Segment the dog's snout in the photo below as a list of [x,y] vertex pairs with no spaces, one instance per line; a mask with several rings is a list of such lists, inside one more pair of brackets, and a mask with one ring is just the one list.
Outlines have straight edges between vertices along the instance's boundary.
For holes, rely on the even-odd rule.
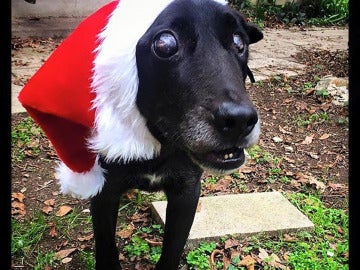
[[241,137],[244,137],[250,133],[258,121],[258,115],[254,107],[249,105],[241,105],[230,102],[223,102],[218,108],[215,114],[215,126],[222,135],[232,139],[237,139]]

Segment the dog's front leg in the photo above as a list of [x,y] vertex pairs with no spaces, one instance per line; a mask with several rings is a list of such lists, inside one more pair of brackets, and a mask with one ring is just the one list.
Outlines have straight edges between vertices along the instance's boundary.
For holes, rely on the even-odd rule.
[[103,192],[91,199],[91,210],[93,226],[95,238],[96,269],[97,270],[116,270],[121,269],[118,258],[118,252],[115,241],[115,235],[117,218],[118,214],[119,200],[120,196],[115,197],[113,196],[107,196],[103,189]]
[[200,194],[200,179],[186,180],[182,179],[181,181],[186,181],[185,187],[180,189],[173,187],[165,188],[165,192],[167,196],[168,203],[166,213],[166,219],[163,244],[161,257],[155,269],[158,270],[174,270],[178,268],[179,263],[182,252],[190,231],[194,218]]

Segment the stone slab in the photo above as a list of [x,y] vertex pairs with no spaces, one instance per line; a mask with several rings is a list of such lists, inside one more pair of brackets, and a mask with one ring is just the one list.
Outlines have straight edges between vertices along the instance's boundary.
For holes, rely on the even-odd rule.
[[[200,198],[199,205],[189,237],[189,244],[195,244],[201,241],[207,240],[212,240],[216,241],[222,237],[232,235],[230,236],[238,237],[264,234],[262,233],[272,234],[292,232],[302,230],[312,231],[314,227],[313,223],[293,205],[279,192],[262,192],[258,193],[227,195]],[[152,212],[155,219],[164,226],[167,201],[157,201],[152,203]]]

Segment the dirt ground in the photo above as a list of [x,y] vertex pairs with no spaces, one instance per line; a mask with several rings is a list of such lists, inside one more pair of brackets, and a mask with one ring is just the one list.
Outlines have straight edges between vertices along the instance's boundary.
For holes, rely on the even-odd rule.
[[[339,38],[334,28],[334,35],[330,37],[320,37],[314,32],[311,39],[305,39],[300,29],[297,40],[292,36],[286,36],[286,40],[302,48],[291,52],[295,74],[286,74],[279,69],[280,63],[272,63],[276,75],[258,74],[256,84],[248,84],[248,90],[260,113],[262,125],[262,132],[258,145],[260,149],[236,175],[219,178],[216,183],[206,181],[211,175],[205,173],[203,179],[202,196],[232,193],[271,191],[318,193],[327,206],[347,210],[348,200],[348,106],[344,105],[334,105],[332,96],[326,95],[315,90],[316,81],[327,75],[348,79],[348,52],[344,45],[334,47],[329,43],[331,48],[325,46],[326,40],[336,43]],[[24,212],[14,210],[13,217],[19,221],[29,219],[39,212],[45,215],[43,210],[48,199],[54,199],[53,210],[46,214],[50,218],[63,205],[69,205],[88,214],[89,202],[74,199],[60,194],[54,175],[54,169],[58,160],[52,146],[44,135],[35,126],[32,140],[28,143],[13,145],[12,170],[12,192],[24,194]],[[84,234],[83,227],[73,229],[73,240],[65,243],[63,239],[49,235],[41,245],[46,250],[57,251],[63,247],[93,250],[93,239],[80,241],[78,237]],[[56,47],[58,41],[49,40],[13,39],[13,65],[26,65],[26,59],[19,59],[16,52],[26,48],[39,49],[43,46]],[[30,269],[35,262],[36,254],[25,260],[21,257],[13,257],[13,269]],[[78,256],[75,252],[70,263],[60,265],[55,269],[81,269]],[[12,126],[16,127],[28,115],[25,113],[12,114]],[[144,269],[135,267],[144,262],[140,260],[131,262],[122,257],[122,264],[129,269]],[[27,82],[28,75],[13,77],[13,83],[20,86]],[[259,70],[263,64],[260,59],[253,59],[253,70]],[[146,218],[137,224],[141,226],[151,223],[151,217]],[[139,212],[149,214],[149,208],[144,208]],[[280,31],[275,34],[279,38],[285,38]],[[124,246],[124,241],[119,239],[119,247]],[[269,55],[267,60],[272,61],[275,55]],[[278,46],[266,43],[258,46]],[[20,153],[25,156],[21,160],[17,158]],[[280,168],[276,173],[274,168]],[[305,42],[309,45],[300,45]]]

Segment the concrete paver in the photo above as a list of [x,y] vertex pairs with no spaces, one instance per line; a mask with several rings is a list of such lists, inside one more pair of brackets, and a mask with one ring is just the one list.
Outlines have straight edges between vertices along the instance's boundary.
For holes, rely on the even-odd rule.
[[[253,235],[257,235],[262,233],[273,234],[280,232],[289,232],[301,230],[313,230],[314,226],[312,222],[293,205],[279,192],[263,192],[259,193],[238,194],[230,195],[224,195],[200,198],[200,204],[189,236],[188,245],[194,245],[204,240],[219,240],[221,237],[229,235],[239,237]],[[162,224],[166,221],[165,215],[167,202],[165,201],[152,202],[152,211],[155,219]]]

